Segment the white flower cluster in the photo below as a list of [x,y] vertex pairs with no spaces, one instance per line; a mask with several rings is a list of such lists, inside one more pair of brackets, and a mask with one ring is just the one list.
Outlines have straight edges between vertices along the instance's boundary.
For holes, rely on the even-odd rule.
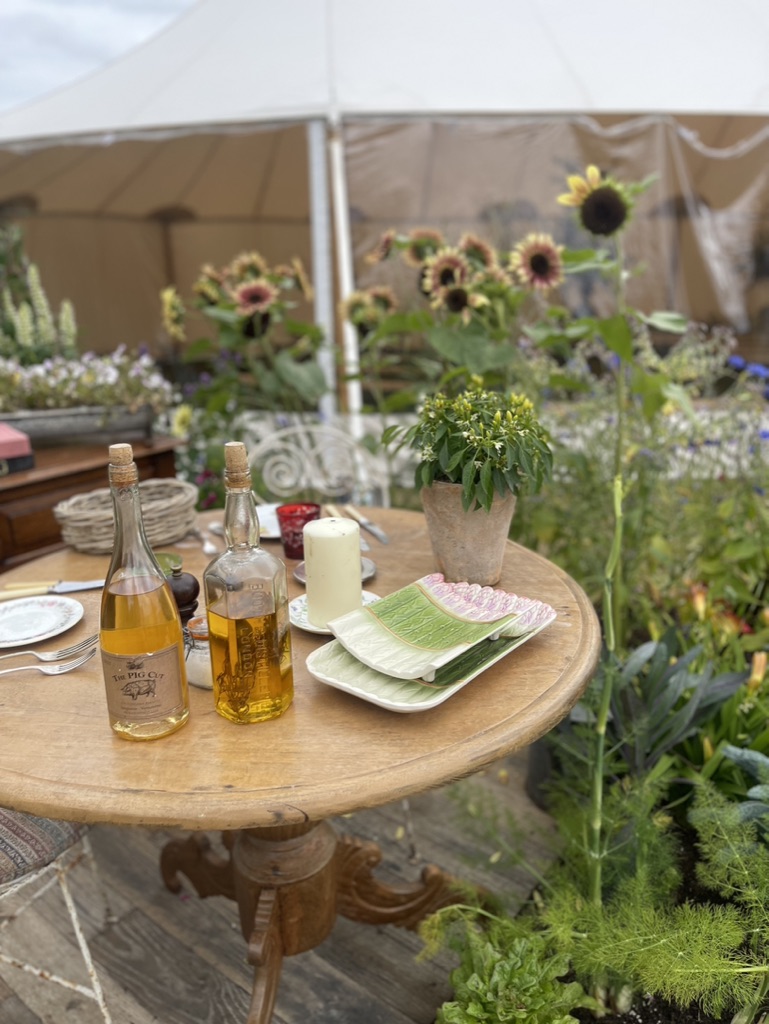
[[157,414],[170,407],[174,400],[173,386],[164,378],[149,354],[131,355],[124,345],[108,356],[87,352],[77,360],[56,356],[33,366],[23,366],[16,360],[0,358],[0,411],[8,412],[29,409],[70,408],[76,406],[125,406],[133,410],[149,405]]

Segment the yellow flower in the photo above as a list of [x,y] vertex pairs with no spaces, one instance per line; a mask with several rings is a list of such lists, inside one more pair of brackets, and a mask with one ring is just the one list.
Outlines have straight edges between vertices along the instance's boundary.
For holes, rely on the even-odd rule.
[[594,165],[589,165],[584,178],[578,175],[568,177],[567,182],[571,191],[558,197],[557,201],[562,205],[574,207],[579,210],[579,219],[584,229],[593,235],[608,236],[616,234],[628,221],[633,206],[628,192],[622,185],[610,178],[602,178],[600,170]]
[[185,310],[181,297],[172,285],[161,290],[162,316],[163,326],[170,338],[183,342],[186,338],[184,322]]
[[602,177],[599,168],[594,165],[589,165],[586,170],[584,178],[578,175],[572,175],[567,178],[567,184],[571,191],[557,197],[557,202],[562,205],[580,207],[590,193],[601,185]]
[[188,436],[190,427],[192,423],[193,410],[189,404],[181,404],[174,411],[171,424],[171,432],[172,436],[183,439]]

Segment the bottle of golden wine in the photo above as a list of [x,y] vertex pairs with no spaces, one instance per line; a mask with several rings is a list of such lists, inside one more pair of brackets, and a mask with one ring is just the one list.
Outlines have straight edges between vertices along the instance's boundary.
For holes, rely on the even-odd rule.
[[207,612],[215,707],[222,716],[236,723],[253,723],[280,716],[293,700],[293,671],[289,621],[286,568],[282,561],[260,547],[259,524],[245,445],[240,442],[227,442],[224,447],[226,492],[224,526],[227,549],[210,563],[205,571],[203,582]]
[[112,444],[109,449],[109,479],[114,511],[115,535],[112,557],[105,583],[101,607],[100,642],[110,724],[119,737],[134,740],[147,740],[162,737],[176,730],[187,721],[189,710],[182,627],[179,611],[169,584],[148,543],[143,526],[137,470],[130,444]]

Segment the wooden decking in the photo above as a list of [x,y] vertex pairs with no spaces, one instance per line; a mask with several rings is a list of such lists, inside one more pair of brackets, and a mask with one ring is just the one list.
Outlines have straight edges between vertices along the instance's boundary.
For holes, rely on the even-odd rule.
[[[174,833],[151,829],[98,826],[92,830],[92,842],[118,920],[105,927],[95,915],[96,888],[88,874],[79,869],[72,882],[115,1024],[241,1024],[245,1023],[252,978],[234,904],[221,897],[200,900],[191,889],[174,896],[163,886],[158,869],[159,849]],[[373,927],[339,919],[331,936],[318,948],[285,961],[273,1024],[431,1024],[442,1001],[451,995],[447,976],[453,962],[447,953],[438,961],[416,961],[423,944],[416,934],[393,927]],[[520,902],[532,887],[525,873],[496,872],[491,865],[480,866],[478,844],[460,825],[450,786],[412,799],[408,817],[400,803],[334,820],[335,828],[378,842],[384,854],[378,877],[391,882],[416,880],[424,863],[434,862],[460,877]],[[0,967],[0,1024],[98,1024],[102,1019],[95,1005],[83,997],[9,967]],[[458,785],[489,793],[514,817],[526,834],[527,857],[540,869],[552,858],[549,819],[528,801],[523,788],[526,759],[525,751]],[[14,944],[18,953],[50,955],[48,966],[84,981],[85,974],[56,888],[14,925]]]

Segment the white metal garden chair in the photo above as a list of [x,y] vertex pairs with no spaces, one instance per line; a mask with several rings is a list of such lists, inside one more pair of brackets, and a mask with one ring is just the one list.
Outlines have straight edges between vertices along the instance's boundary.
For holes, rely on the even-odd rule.
[[390,482],[387,464],[383,455],[372,452],[350,434],[330,424],[302,423],[274,430],[250,449],[249,456],[254,492],[258,502],[267,503],[296,500],[390,506]]
[[[104,907],[106,920],[112,919],[108,901],[98,873],[87,833],[89,826],[43,818],[0,807],[0,962],[16,967],[44,981],[52,982],[96,1001],[106,1024],[113,1024],[80,921],[67,876],[78,864],[87,863],[93,872]],[[58,883],[89,976],[90,986],[77,983],[36,965],[27,962],[14,954],[10,943],[11,925],[46,892]],[[12,905],[7,913],[4,907]]]

